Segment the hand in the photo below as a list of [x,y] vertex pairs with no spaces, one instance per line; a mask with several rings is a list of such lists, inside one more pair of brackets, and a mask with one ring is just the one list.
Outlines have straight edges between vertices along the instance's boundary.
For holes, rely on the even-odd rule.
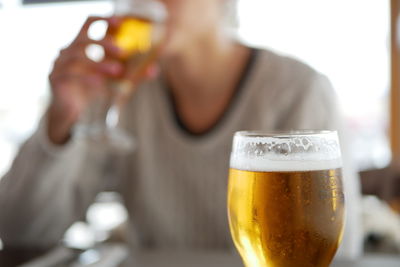
[[[139,77],[127,75],[128,67],[121,62],[124,52],[114,45],[111,35],[106,35],[104,39],[100,41],[91,40],[88,36],[88,31],[92,23],[99,20],[105,20],[108,24],[108,33],[113,31],[122,23],[122,18],[114,17],[107,18],[101,17],[89,17],[82,27],[78,35],[72,43],[66,48],[61,51],[59,56],[54,65],[53,70],[49,76],[52,92],[52,100],[48,112],[48,135],[50,140],[55,144],[65,144],[68,140],[73,126],[90,103],[93,100],[99,95],[110,96],[108,85],[110,79],[127,78],[134,80],[137,83],[144,79],[153,77],[157,75],[157,68],[154,63],[147,65]],[[87,57],[85,50],[90,44],[96,44],[103,47],[105,54],[104,59],[99,62],[93,61]]]
[[[91,40],[88,36],[88,31],[92,23],[99,20],[103,20],[107,21],[110,27],[117,27],[119,22],[118,18],[89,17],[84,24],[74,41],[66,48],[61,51],[59,56],[55,62],[53,69],[49,77],[52,93],[52,100],[48,112],[48,134],[50,141],[56,144],[63,144],[68,141],[72,127],[78,120],[80,116],[85,110],[90,102],[99,95],[107,93],[107,80],[113,78],[117,78],[124,72],[124,66],[117,60],[120,53],[119,49],[113,45],[111,38],[107,35],[102,41],[97,41]],[[89,59],[86,55],[85,50],[89,44],[94,44],[101,45],[104,49],[106,56],[101,62],[96,62]]]

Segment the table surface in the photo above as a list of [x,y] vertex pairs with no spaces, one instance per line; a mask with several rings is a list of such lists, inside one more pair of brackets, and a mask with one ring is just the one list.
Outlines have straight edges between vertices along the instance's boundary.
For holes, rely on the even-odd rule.
[[[135,264],[127,264],[127,266],[156,267],[205,267],[203,266],[212,267],[243,267],[240,258],[232,255],[215,253],[171,253],[165,252],[163,253],[146,253],[136,257]],[[356,261],[351,261],[335,260],[331,267],[400,267],[400,256],[378,255],[369,255],[364,256],[363,258]]]
[[[174,251],[152,252],[139,252],[132,254],[128,253],[128,249],[124,246],[120,245],[103,245],[96,250],[101,256],[97,261],[87,264],[79,263],[76,256],[81,254],[69,249],[60,247],[49,252],[36,257],[32,259],[34,253],[25,251],[19,254],[18,250],[0,252],[0,266],[10,267],[25,263],[22,267],[65,267],[69,266],[80,267],[88,266],[95,267],[114,267],[121,266],[120,263],[123,258],[128,257],[132,258],[122,266],[136,267],[205,267],[243,267],[239,256],[227,253],[198,251]],[[331,267],[400,267],[400,255],[367,254],[357,261],[351,261],[335,260]],[[67,259],[61,263],[55,263],[55,259],[63,259]]]

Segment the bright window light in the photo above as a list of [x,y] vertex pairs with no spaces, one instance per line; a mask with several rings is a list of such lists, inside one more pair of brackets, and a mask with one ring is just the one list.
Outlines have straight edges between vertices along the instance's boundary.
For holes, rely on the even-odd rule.
[[239,36],[248,43],[270,49],[299,58],[329,77],[337,92],[341,103],[341,107],[354,140],[351,147],[360,169],[386,166],[390,159],[387,136],[388,108],[387,104],[389,76],[389,1],[373,0],[239,0],[239,19],[240,23]]
[[112,1],[104,1],[63,2],[59,3],[23,5],[17,0],[4,1],[0,11],[0,36],[2,36],[0,44],[0,145],[0,177],[8,169],[17,149],[18,145],[26,139],[36,127],[38,121],[46,106],[49,94],[48,75],[60,49],[66,46],[75,36],[88,15],[101,15],[110,14],[112,10]]

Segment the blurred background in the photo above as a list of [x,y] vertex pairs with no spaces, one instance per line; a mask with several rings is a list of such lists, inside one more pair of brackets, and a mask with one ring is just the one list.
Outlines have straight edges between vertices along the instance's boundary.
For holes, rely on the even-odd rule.
[[[299,58],[330,78],[336,90],[345,120],[353,140],[350,145],[357,167],[366,183],[363,189],[365,194],[374,194],[386,200],[392,200],[374,185],[386,180],[378,179],[381,173],[392,173],[393,168],[388,168],[391,161],[389,134],[391,128],[390,117],[390,66],[391,48],[390,16],[391,12],[390,1],[371,0],[238,0],[238,36],[245,42],[258,47],[266,47],[279,52]],[[109,15],[112,11],[112,0],[73,1],[41,0],[0,0],[0,177],[8,169],[19,146],[34,130],[46,106],[49,96],[48,74],[59,51],[72,40],[88,15]],[[94,205],[88,215],[94,225],[99,221],[96,216],[121,219],[96,226],[107,229],[118,224],[126,218],[126,212],[113,201],[108,201],[114,198],[104,194],[98,198],[103,205]],[[374,198],[364,198],[366,206],[375,208],[383,213],[390,213],[389,205]],[[374,228],[369,237],[372,245],[379,237],[374,234]],[[400,226],[399,218],[393,217],[393,227]],[[84,226],[78,225],[76,229],[84,231]],[[400,251],[400,235],[399,233],[398,245],[397,249]],[[372,220],[369,215],[365,214],[366,220]],[[388,228],[382,223],[381,228]]]
[[[351,145],[359,170],[363,170],[386,166],[390,160],[390,152],[387,135],[388,128],[389,42],[389,1],[374,0],[238,0],[239,22],[238,35],[247,43],[261,47],[266,47],[301,59],[330,78],[339,96],[344,114],[352,135],[357,137]],[[0,76],[0,176],[7,170],[19,144],[25,140],[33,131],[46,105],[49,95],[47,76],[59,51],[71,41],[88,15],[106,15],[112,12],[112,0],[73,1],[47,0],[0,0]]]

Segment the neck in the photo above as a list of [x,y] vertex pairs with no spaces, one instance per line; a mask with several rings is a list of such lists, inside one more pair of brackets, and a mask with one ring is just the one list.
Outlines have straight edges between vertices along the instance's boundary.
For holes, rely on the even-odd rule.
[[165,58],[161,63],[175,101],[178,115],[187,127],[192,131],[198,133],[204,132],[212,126],[222,115],[226,108],[229,104],[247,61],[250,50],[240,45],[225,35],[217,34],[214,36],[210,35],[194,42],[185,49],[181,49],[178,53]]
[[214,94],[226,88],[219,87],[222,78],[220,74],[224,72],[232,61],[233,56],[238,50],[240,46],[233,40],[226,35],[215,32],[196,41],[188,45],[183,49],[176,53],[166,57],[162,64],[164,70],[174,92],[181,93],[180,91],[184,92],[188,94],[198,96]]

